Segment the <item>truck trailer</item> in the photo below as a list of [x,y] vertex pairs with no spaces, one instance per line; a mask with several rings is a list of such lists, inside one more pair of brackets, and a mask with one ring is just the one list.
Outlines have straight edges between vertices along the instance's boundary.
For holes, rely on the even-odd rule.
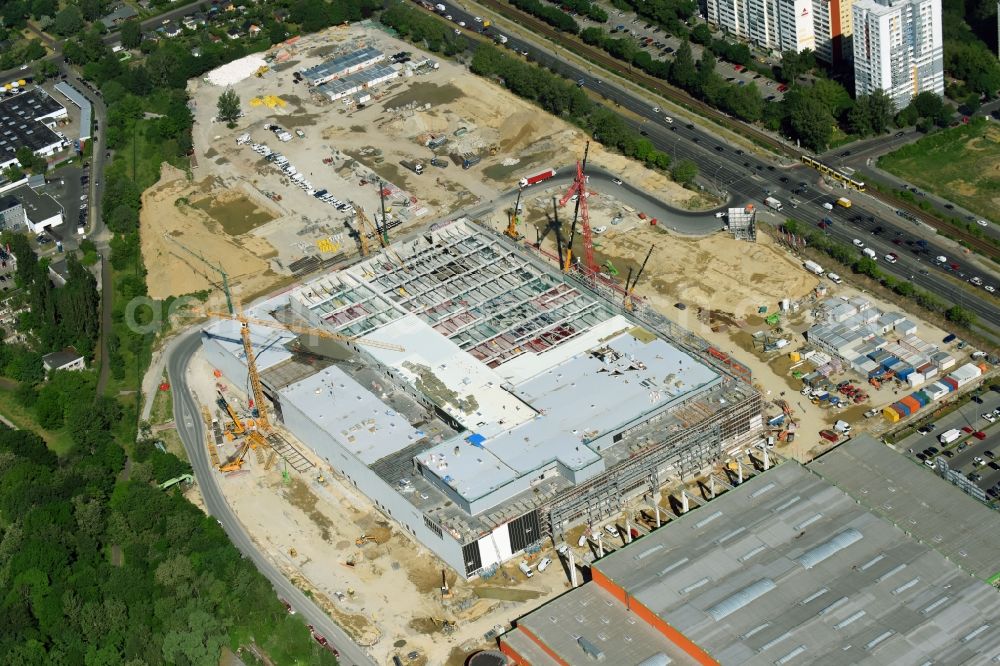
[[811,272],[817,275],[822,275],[824,271],[821,265],[811,260],[808,260],[803,263],[804,267]]
[[479,155],[472,153],[466,153],[461,156],[462,164],[462,169],[468,169],[477,164],[481,161],[481,157]]
[[776,211],[781,211],[783,207],[780,201],[773,197],[768,196],[764,200],[764,204]]
[[951,429],[939,435],[938,439],[941,444],[947,445],[952,443],[961,437],[963,431],[956,429]]
[[422,163],[409,160],[401,160],[400,163],[403,166],[418,175],[423,173],[424,168]]
[[519,187],[524,188],[538,183],[553,177],[556,175],[556,171],[552,168],[548,168],[531,176],[520,179],[519,183]]

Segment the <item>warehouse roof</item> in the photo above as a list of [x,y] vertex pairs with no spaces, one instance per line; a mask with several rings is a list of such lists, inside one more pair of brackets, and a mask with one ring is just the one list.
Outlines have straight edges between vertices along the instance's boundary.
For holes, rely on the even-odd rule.
[[60,82],[55,85],[54,89],[62,94],[81,110],[81,116],[79,134],[80,140],[86,140],[91,137],[92,117],[92,106],[89,100],[75,88],[66,82]]
[[979,577],[987,580],[1000,574],[1000,515],[961,491],[923,466],[913,464],[905,457],[867,435],[859,435],[809,464],[812,470],[841,488],[858,502],[876,514],[903,528],[921,542],[930,545],[960,567]]
[[42,90],[37,88],[0,100],[0,160],[13,157],[18,148],[26,146],[34,151],[38,151],[60,142],[60,138],[38,119],[57,115],[61,111],[65,111],[64,107]]
[[[604,655],[603,664],[635,665],[657,655],[663,655],[658,663],[683,665],[697,663],[664,636],[644,622],[640,621],[609,593],[596,585],[586,584],[571,593],[561,596],[519,619],[516,626],[526,629],[560,657],[568,666],[583,666],[595,663],[580,644],[581,637]],[[510,641],[516,630],[503,636],[503,641]],[[525,645],[529,651],[534,647],[514,638],[515,643]],[[543,660],[541,664],[558,663]]]
[[367,47],[332,59],[310,68],[300,71],[302,77],[309,81],[321,80],[329,76],[334,75],[350,67],[384,56],[383,52],[371,47]]
[[882,664],[963,663],[1000,652],[1000,633],[990,629],[1000,623],[1000,595],[982,581],[968,576],[939,553],[875,516],[842,491],[796,463],[789,462],[757,477],[595,564],[595,568],[660,618],[723,664]]

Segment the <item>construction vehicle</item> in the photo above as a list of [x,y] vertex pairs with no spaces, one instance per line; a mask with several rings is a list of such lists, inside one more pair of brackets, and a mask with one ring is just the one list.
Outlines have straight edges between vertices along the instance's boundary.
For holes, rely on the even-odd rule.
[[509,222],[504,234],[516,241],[520,241],[523,237],[517,230],[517,226],[520,209],[520,205],[522,190],[519,189],[515,205],[509,216]]
[[256,428],[248,433],[236,455],[221,466],[220,471],[229,472],[241,469],[248,450],[269,446],[266,437],[271,434],[272,427],[268,415],[262,383],[257,368],[250,332],[250,324],[272,327],[279,326],[295,333],[314,335],[322,338],[400,351],[406,351],[403,347],[390,343],[369,340],[314,328],[247,317],[242,311],[234,314],[206,310],[204,314],[217,318],[238,321],[241,325],[241,336],[254,403],[257,411]]
[[500,150],[500,148],[498,144],[491,144],[488,149],[490,156],[495,156]]
[[230,417],[232,421],[234,434],[239,435],[243,435],[245,432],[245,428],[234,408],[226,400],[222,393],[217,391],[218,398],[217,403]]
[[553,177],[556,175],[556,171],[551,168],[547,168],[531,176],[521,178],[519,182],[519,187],[523,188],[543,181]]
[[365,534],[363,534],[355,540],[355,545],[359,547],[363,546],[369,543],[377,543],[376,539],[372,536]]
[[[584,263],[587,270],[593,274],[597,273],[599,269],[594,260],[592,232],[589,221],[589,209],[587,203],[588,192],[586,188],[586,177],[585,172],[589,149],[589,140],[585,147],[583,159],[577,163],[577,174],[572,184],[558,204],[562,208],[575,194],[575,204],[573,230],[575,230],[576,221],[579,216],[583,236],[584,252]],[[563,270],[567,271],[572,267],[567,259]],[[571,255],[572,239],[567,249],[567,255]]]
[[260,78],[266,73],[269,71],[269,67],[265,65],[264,65],[260,67],[255,71],[255,77]]
[[624,306],[626,310],[631,311],[634,307],[633,294],[634,290],[655,247],[651,246],[647,254],[636,275],[635,280],[630,283],[631,273],[631,267],[626,281],[625,288]]

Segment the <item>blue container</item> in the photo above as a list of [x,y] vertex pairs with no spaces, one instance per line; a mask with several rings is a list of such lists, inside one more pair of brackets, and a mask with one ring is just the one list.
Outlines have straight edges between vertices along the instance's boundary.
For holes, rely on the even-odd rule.
[[894,370],[897,377],[904,380],[911,374],[916,371],[913,367],[909,365],[903,365]]
[[921,408],[925,406],[931,402],[930,398],[922,391],[918,391],[910,395],[921,404]]
[[892,405],[893,409],[902,416],[907,417],[912,413],[910,407],[901,402],[897,402]]

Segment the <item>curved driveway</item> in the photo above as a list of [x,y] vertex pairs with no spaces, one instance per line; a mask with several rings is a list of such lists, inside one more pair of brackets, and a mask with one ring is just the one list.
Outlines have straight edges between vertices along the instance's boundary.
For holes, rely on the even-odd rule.
[[271,583],[279,596],[295,608],[307,623],[313,625],[317,633],[326,637],[341,653],[340,662],[345,665],[374,666],[375,662],[358,646],[311,600],[287,580],[284,576],[260,551],[228,504],[219,486],[219,474],[209,461],[201,412],[187,384],[187,369],[190,358],[201,346],[201,328],[197,327],[183,335],[170,353],[167,363],[168,375],[173,388],[173,405],[175,422],[197,479],[208,513],[215,517],[237,549],[252,560],[257,568]]

